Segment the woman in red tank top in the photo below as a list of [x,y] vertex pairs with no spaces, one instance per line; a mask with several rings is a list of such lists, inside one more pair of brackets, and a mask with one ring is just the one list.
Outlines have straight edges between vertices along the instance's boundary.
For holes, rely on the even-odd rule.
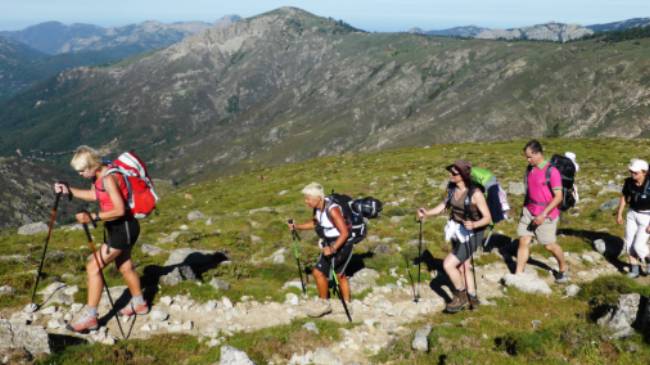
[[120,315],[146,314],[149,310],[149,306],[143,298],[139,275],[135,272],[131,256],[131,249],[139,235],[139,224],[129,211],[125,199],[126,186],[122,176],[118,174],[106,174],[109,167],[101,162],[100,154],[95,150],[87,146],[79,146],[76,151],[70,165],[83,177],[94,181],[90,189],[69,188],[63,184],[57,183],[53,186],[56,193],[61,192],[89,202],[98,202],[99,209],[89,214],[85,213],[77,213],[76,220],[82,224],[91,223],[91,219],[95,221],[103,221],[107,235],[107,242],[101,245],[99,250],[95,253],[97,260],[90,255],[86,265],[88,280],[88,295],[87,308],[77,320],[68,324],[68,328],[76,332],[87,332],[98,328],[97,315],[97,310],[104,284],[99,272],[108,264],[114,261],[125,281],[133,298],[128,306],[120,311]]

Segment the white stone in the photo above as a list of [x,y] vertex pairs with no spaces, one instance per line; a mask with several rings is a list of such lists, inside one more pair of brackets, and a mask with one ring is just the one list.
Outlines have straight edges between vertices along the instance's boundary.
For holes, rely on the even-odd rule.
[[287,293],[285,297],[285,304],[296,306],[299,304],[299,299],[297,295],[293,293]]
[[224,296],[222,299],[222,303],[224,307],[224,308],[228,309],[232,309],[233,307],[233,305],[230,299],[229,298]]
[[251,361],[246,353],[233,347],[227,345],[221,346],[221,355],[219,365],[253,365],[255,364]]
[[167,320],[169,318],[169,314],[161,310],[155,309],[149,314],[149,318],[154,321],[158,321],[159,322]]
[[540,279],[534,271],[532,272],[525,272],[517,275],[508,273],[503,277],[502,281],[505,286],[510,287],[514,287],[523,292],[550,295],[552,291],[549,286],[544,280]]
[[172,304],[173,303],[173,299],[169,296],[162,296],[164,297],[160,298],[160,303],[161,303],[168,306]]

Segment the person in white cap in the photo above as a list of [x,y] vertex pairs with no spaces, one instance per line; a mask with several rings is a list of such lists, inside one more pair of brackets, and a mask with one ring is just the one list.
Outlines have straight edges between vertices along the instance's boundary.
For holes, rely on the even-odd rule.
[[647,259],[650,254],[650,250],[648,247],[648,240],[650,236],[646,228],[650,225],[650,191],[648,190],[650,181],[647,177],[648,168],[648,164],[645,160],[637,159],[632,159],[628,167],[631,176],[625,180],[620,199],[616,219],[618,224],[623,224],[623,212],[626,204],[630,205],[626,218],[625,241],[625,248],[628,255],[631,267],[628,276],[632,278],[637,278],[640,274],[640,265]]

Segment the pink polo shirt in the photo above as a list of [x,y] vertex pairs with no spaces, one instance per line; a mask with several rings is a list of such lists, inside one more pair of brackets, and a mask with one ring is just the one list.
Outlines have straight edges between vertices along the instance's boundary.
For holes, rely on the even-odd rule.
[[[551,167],[550,163],[545,162],[544,167],[540,169],[538,166],[534,166],[528,175],[528,194],[529,202],[526,207],[534,217],[541,214],[546,207],[552,200],[553,196],[546,182],[546,170]],[[550,176],[550,184],[553,190],[562,189],[562,183],[561,176],[557,168],[552,168]],[[549,213],[548,217],[552,219],[559,217],[560,213],[559,209],[556,207]]]

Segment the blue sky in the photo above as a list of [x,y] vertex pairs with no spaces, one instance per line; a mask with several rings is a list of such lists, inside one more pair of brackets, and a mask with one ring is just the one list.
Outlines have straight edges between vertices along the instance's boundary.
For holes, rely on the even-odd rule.
[[292,1],[256,0],[217,1],[212,0],[0,0],[0,30],[20,29],[42,21],[57,20],[66,23],[81,22],[109,26],[123,25],[146,20],[157,20],[165,22],[195,20],[212,21],[226,14],[236,14],[247,17],[283,6],[294,6],[302,8],[318,15],[342,19],[355,26],[370,31],[401,31],[415,26],[425,29],[438,29],[470,24],[489,27],[513,27],[555,21],[570,23],[589,24],[615,21],[635,17],[650,17],[650,0],[427,0],[349,0],[345,1],[333,0],[296,0]]

